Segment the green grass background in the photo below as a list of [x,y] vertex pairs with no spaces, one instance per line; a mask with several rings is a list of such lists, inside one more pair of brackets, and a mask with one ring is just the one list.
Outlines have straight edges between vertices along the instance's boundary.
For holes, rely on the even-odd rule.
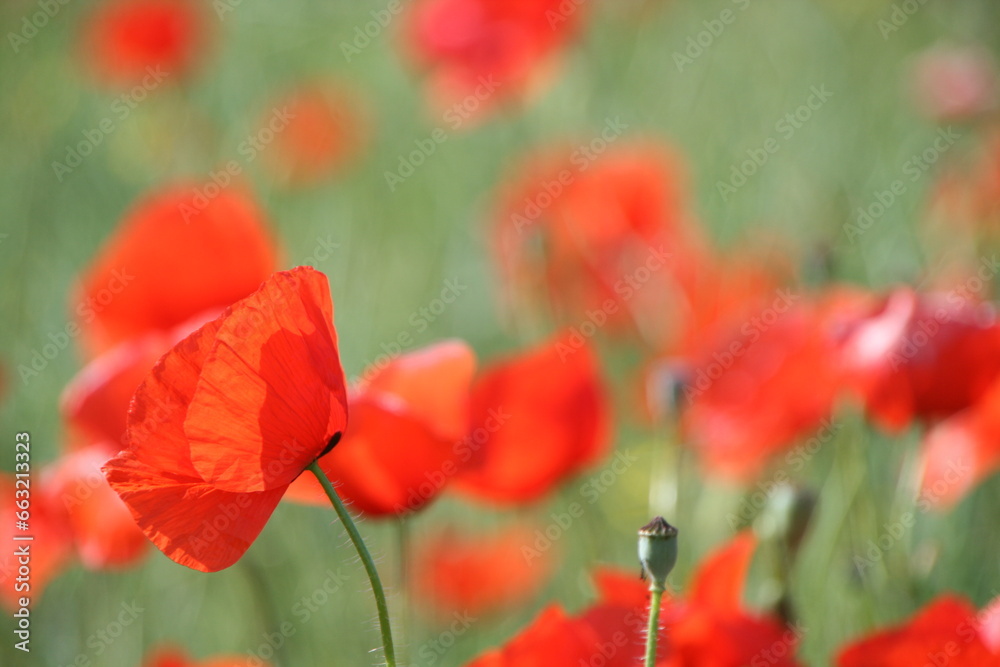
[[[832,249],[836,277],[877,287],[917,279],[933,259],[917,241],[915,229],[932,175],[914,186],[854,245],[841,226],[900,174],[903,162],[929,145],[938,128],[916,114],[905,87],[912,56],[939,42],[1000,44],[1000,6],[986,0],[925,4],[886,40],[875,24],[893,11],[889,2],[752,0],[744,11],[729,1],[647,3],[582,2],[590,16],[584,35],[566,51],[555,83],[520,114],[500,114],[471,131],[452,134],[413,176],[390,194],[382,174],[442,122],[423,112],[421,82],[401,58],[393,25],[348,64],[339,48],[382,2],[320,4],[294,0],[279,3],[241,3],[219,23],[217,45],[194,80],[162,91],[140,105],[62,184],[50,165],[109,113],[112,95],[94,88],[81,74],[75,39],[88,3],[69,3],[18,53],[0,44],[0,313],[0,355],[8,372],[9,394],[0,407],[0,437],[12,445],[15,431],[31,431],[35,468],[56,457],[65,433],[57,413],[58,394],[82,364],[75,350],[66,350],[26,387],[15,369],[67,322],[67,299],[78,275],[136,197],[170,178],[201,177],[231,156],[280,91],[296,79],[330,75],[348,83],[368,97],[373,135],[364,156],[349,172],[316,188],[290,191],[274,187],[258,163],[247,165],[248,176],[285,249],[287,266],[313,254],[320,239],[331,237],[340,249],[316,266],[330,277],[345,369],[355,375],[409,324],[409,315],[438,295],[445,279],[456,278],[469,288],[416,342],[455,336],[469,340],[483,359],[528,342],[500,329],[484,229],[494,186],[527,149],[568,140],[589,141],[612,116],[631,125],[625,137],[657,137],[676,147],[688,162],[692,207],[718,244],[790,242],[807,258],[818,247]],[[121,572],[87,572],[75,565],[52,582],[33,608],[33,650],[28,657],[12,649],[12,618],[0,620],[0,665],[63,666],[84,653],[93,665],[138,665],[148,645],[174,640],[197,656],[252,651],[326,578],[326,569],[342,570],[348,581],[277,653],[278,665],[371,665],[378,638],[367,581],[331,510],[282,505],[246,557],[229,570],[209,576],[185,569],[153,551],[140,567]],[[823,494],[794,576],[796,606],[807,629],[800,652],[805,663],[824,666],[837,645],[873,627],[902,618],[942,590],[957,590],[981,605],[1000,591],[1000,484],[987,482],[949,515],[923,515],[880,565],[858,578],[850,560],[905,509],[895,482],[914,457],[920,434],[891,438],[872,433],[847,413],[837,440],[813,457],[801,480]],[[615,442],[641,458],[556,544],[564,562],[540,596],[518,611],[477,621],[435,664],[456,665],[510,636],[551,599],[577,610],[593,596],[587,573],[597,562],[635,567],[635,530],[648,520],[648,466],[662,446],[655,435],[621,420]],[[685,461],[679,515],[670,519],[681,529],[681,557],[673,579],[682,589],[699,557],[731,533],[724,516],[738,506],[742,490],[707,482]],[[826,85],[835,95],[726,203],[715,185],[746,152],[774,134],[774,122],[803,103],[811,86]],[[511,515],[446,497],[410,522],[413,538],[446,519],[487,530]],[[392,605],[403,640],[398,653],[414,663],[421,647],[442,632],[418,602],[396,595]],[[389,588],[401,591],[395,521],[364,521],[361,528],[379,555]],[[700,57],[679,72],[672,55],[728,7],[738,16]],[[133,599],[146,610],[101,656],[86,641]],[[637,355],[614,350],[607,355],[622,415],[630,414]],[[585,475],[545,502],[519,513],[542,521],[578,498]],[[34,3],[6,2],[0,12],[0,33],[17,30]],[[764,599],[756,566],[746,595],[750,601]],[[965,130],[956,152],[973,146],[976,133]],[[0,469],[13,468],[13,446],[5,447]],[[919,566],[929,549],[939,553],[930,570]]]

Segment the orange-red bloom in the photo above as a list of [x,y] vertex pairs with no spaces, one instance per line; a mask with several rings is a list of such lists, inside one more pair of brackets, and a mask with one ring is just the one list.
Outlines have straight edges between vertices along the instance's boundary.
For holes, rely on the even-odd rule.
[[538,499],[567,478],[599,460],[607,451],[609,444],[609,419],[606,396],[597,360],[588,343],[565,332],[543,344],[490,366],[474,383],[471,401],[471,422],[473,429],[469,437],[468,462],[456,480],[456,489],[472,497],[498,503],[522,503]]
[[197,63],[208,37],[208,24],[205,13],[206,7],[192,0],[106,0],[100,4],[88,19],[83,40],[83,54],[94,75],[102,81],[114,85],[133,85],[145,82],[147,87],[157,85],[164,80],[172,81],[185,76]]
[[150,193],[127,215],[117,232],[82,276],[82,287],[73,302],[73,314],[80,323],[85,346],[92,353],[104,352],[119,343],[153,331],[166,331],[210,310],[214,312],[250,294],[275,269],[276,253],[259,209],[248,196],[237,188],[215,191],[187,186],[176,186]]
[[560,0],[417,0],[408,10],[405,38],[410,57],[420,66],[429,70],[429,96],[435,105],[443,108],[455,106],[446,119],[461,124],[469,118],[495,106],[500,99],[516,99],[533,90],[545,77],[545,66],[565,43],[577,33],[585,7],[575,6],[572,12],[561,11]]
[[302,86],[277,101],[274,108],[280,108],[288,118],[287,125],[274,134],[274,139],[263,155],[278,178],[290,184],[299,185],[310,185],[321,181],[356,156],[364,144],[366,131],[357,101],[347,92],[328,84],[312,84]]
[[965,599],[950,594],[940,596],[908,621],[894,627],[879,631],[842,649],[837,658],[837,667],[912,667],[916,665],[950,665],[956,667],[994,667],[1000,664],[1000,649],[992,630],[997,618],[997,601],[980,615]]
[[287,488],[306,466],[337,443],[347,423],[347,398],[332,320],[334,310],[325,276],[306,266],[272,275],[256,292],[226,309],[220,317],[204,325],[161,358],[136,393],[128,417],[128,447],[103,467],[109,482],[130,508],[137,522],[152,542],[173,560],[198,570],[213,571],[228,567],[242,555],[257,536]]
[[524,550],[538,540],[536,533],[527,526],[513,525],[488,533],[464,534],[452,529],[429,536],[416,550],[413,569],[415,595],[422,604],[427,604],[443,617],[451,617],[454,612],[468,613],[477,617],[522,603],[537,593],[551,572],[554,559],[551,551],[530,559],[525,557]]
[[1000,374],[1000,325],[991,306],[973,304],[967,294],[957,291],[946,294],[918,294],[907,287],[892,292],[873,307],[865,316],[857,318],[846,333],[841,358],[855,388],[863,399],[871,418],[885,428],[895,430],[903,429],[914,419],[930,422],[947,417],[968,407],[981,398]]
[[516,180],[502,192],[500,210],[494,222],[495,249],[509,301],[514,303],[546,296],[560,321],[588,327],[636,328],[649,340],[659,340],[675,318],[670,310],[679,289],[678,277],[699,265],[703,251],[686,209],[684,179],[677,160],[663,151],[626,146],[611,148],[592,159],[577,151],[570,158],[532,162],[518,168]]
[[[351,421],[342,444],[320,459],[320,467],[338,486],[338,493],[356,509],[369,516],[399,515],[418,510],[438,495],[457,472],[460,464],[460,444],[468,425],[469,386],[475,369],[475,354],[463,341],[443,342],[399,356],[382,368],[366,373],[364,380],[349,393]],[[308,476],[296,480],[289,492],[289,499],[324,504],[328,501],[316,478]]]
[[44,487],[54,503],[62,506],[66,513],[77,555],[84,566],[90,569],[99,569],[125,566],[133,563],[144,555],[148,542],[137,526],[126,506],[108,484],[100,469],[115,453],[118,447],[99,443],[64,455],[45,471]]

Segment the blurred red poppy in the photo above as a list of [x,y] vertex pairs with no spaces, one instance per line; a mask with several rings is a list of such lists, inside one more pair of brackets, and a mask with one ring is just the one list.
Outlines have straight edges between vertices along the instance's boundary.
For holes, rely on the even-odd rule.
[[45,471],[44,487],[54,503],[61,505],[66,510],[76,552],[84,566],[90,569],[100,569],[126,566],[135,562],[144,555],[148,542],[137,526],[128,508],[108,484],[100,469],[116,452],[118,447],[101,443],[65,454]]
[[420,605],[429,607],[445,618],[457,612],[479,617],[521,604],[536,595],[549,576],[555,559],[551,549],[536,558],[527,558],[524,551],[537,541],[537,534],[529,526],[511,525],[487,533],[465,534],[453,529],[438,532],[423,539],[415,552],[413,562],[413,586]]
[[87,364],[65,387],[61,400],[61,411],[68,425],[70,447],[87,446],[95,442],[113,443],[119,448],[126,446],[126,421],[129,405],[135,391],[163,353],[202,323],[200,318],[195,322],[180,326],[168,332],[157,331],[117,345]]
[[[475,354],[463,341],[442,342],[398,357],[368,376],[362,384],[350,392],[349,405],[351,420],[342,444],[320,459],[321,468],[338,486],[338,492],[359,511],[369,516],[401,515],[421,508],[438,495],[458,470],[462,448],[461,441],[468,427],[469,387],[475,368]],[[326,504],[329,500],[313,476],[304,476],[293,482],[288,495],[289,500]]]
[[[0,603],[11,609],[19,608],[19,598],[27,597],[34,601],[39,599],[47,585],[68,561],[72,553],[72,537],[65,510],[55,497],[47,493],[41,493],[35,483],[28,488],[22,478],[20,485],[14,474],[0,472],[0,538],[6,546],[0,553]],[[28,524],[29,529],[25,531],[16,529],[18,508],[16,502],[24,498],[25,489],[31,492]],[[25,545],[30,545],[29,562],[23,572],[18,569],[26,564],[18,561],[24,557],[20,552]],[[21,542],[14,538],[31,535],[33,540]]]
[[[785,625],[772,616],[757,614],[744,608],[740,602],[744,579],[757,543],[751,533],[741,533],[731,542],[711,554],[692,578],[692,594],[687,599],[664,597],[656,665],[663,667],[737,667],[759,664],[793,667],[798,664],[793,657],[802,631]],[[501,667],[533,664],[572,667],[598,663],[607,667],[628,667],[642,663],[648,615],[648,587],[633,574],[611,570],[600,570],[595,577],[600,599],[577,617],[569,617],[557,607],[550,607],[530,626],[505,646],[488,652],[472,663],[470,667]]]
[[803,296],[788,290],[778,290],[768,299],[758,302],[758,311],[731,329],[722,338],[705,340],[700,352],[689,363],[684,390],[685,401],[680,420],[685,441],[695,448],[708,468],[722,475],[746,480],[755,477],[773,456],[793,445],[800,438],[826,428],[840,384],[835,340],[828,328],[826,305],[807,302]]
[[321,181],[356,157],[365,142],[366,130],[360,105],[351,93],[330,84],[316,83],[304,85],[276,100],[274,108],[281,109],[288,118],[288,124],[279,132],[274,132],[274,140],[263,154],[273,172],[280,180],[293,185],[311,185]]
[[255,656],[239,655],[225,655],[215,656],[202,661],[196,661],[190,658],[186,652],[179,647],[159,647],[148,654],[143,662],[143,667],[267,667],[271,663],[263,662]]
[[975,609],[965,600],[950,593],[940,596],[907,621],[894,627],[876,632],[868,637],[856,641],[841,649],[837,657],[837,667],[911,667],[915,665],[953,665],[957,667],[983,667],[1000,665],[1000,654],[995,651],[996,645],[984,636],[982,622]]
[[94,75],[102,82],[120,86],[143,84],[152,76],[157,83],[165,78],[172,81],[186,76],[197,64],[202,55],[209,37],[208,6],[191,0],[103,0],[87,19],[82,44],[84,58]]
[[95,354],[153,330],[165,331],[207,311],[220,309],[252,293],[275,268],[276,250],[264,226],[262,214],[250,198],[238,189],[199,188],[192,185],[168,187],[146,195],[126,217],[115,235],[108,241],[82,277],[82,287],[73,302],[86,349]]
[[429,96],[433,104],[442,109],[452,107],[444,119],[457,126],[497,105],[500,100],[519,99],[535,91],[549,76],[556,54],[578,31],[586,8],[576,4],[567,6],[559,0],[416,0],[408,9],[404,36],[409,58],[420,67],[429,70]]
[[475,428],[471,436],[469,460],[456,479],[456,490],[471,497],[495,503],[523,503],[538,499],[570,476],[601,459],[610,446],[609,418],[606,394],[597,360],[587,341],[565,332],[534,348],[492,364],[473,384],[471,402],[471,423]]
[[970,407],[933,426],[927,433],[924,443],[924,467],[919,500],[924,508],[937,506],[948,507],[957,502],[977,484],[1000,468],[1000,378],[980,399]]
[[947,417],[974,404],[1000,375],[1000,330],[994,309],[985,304],[977,304],[961,289],[946,294],[919,294],[906,287],[895,290],[873,305],[867,313],[846,325],[841,357],[850,383],[860,395],[871,418],[885,429],[901,430],[915,419],[928,422]]
[[172,560],[201,571],[215,571],[232,565],[251,545],[291,482],[313,461],[336,444],[347,425],[347,400],[333,323],[333,308],[326,277],[307,266],[274,274],[255,293],[226,309],[220,317],[204,325],[161,358],[136,393],[128,415],[128,447],[103,467],[109,482],[127,504],[141,529]]
[[938,46],[923,53],[915,62],[912,75],[912,85],[918,106],[925,115],[934,120],[942,122],[968,120],[997,108],[998,80],[996,67],[988,51],[982,48]]
[[534,159],[516,170],[517,179],[501,193],[500,212],[494,223],[495,248],[509,303],[546,295],[559,320],[584,328],[610,326],[611,330],[634,327],[648,340],[660,340],[671,325],[669,307],[679,290],[678,277],[695,270],[705,252],[686,211],[684,181],[678,161],[661,150],[628,146],[609,148],[597,157],[577,151],[568,159]]

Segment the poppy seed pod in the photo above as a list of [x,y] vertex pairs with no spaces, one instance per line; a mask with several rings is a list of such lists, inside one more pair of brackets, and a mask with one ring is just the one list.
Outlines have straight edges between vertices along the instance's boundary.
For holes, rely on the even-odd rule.
[[678,554],[677,545],[677,529],[669,524],[661,517],[657,516],[649,523],[639,530],[638,553],[644,576],[648,576],[651,581],[651,589],[665,590],[666,586],[666,580],[676,563]]

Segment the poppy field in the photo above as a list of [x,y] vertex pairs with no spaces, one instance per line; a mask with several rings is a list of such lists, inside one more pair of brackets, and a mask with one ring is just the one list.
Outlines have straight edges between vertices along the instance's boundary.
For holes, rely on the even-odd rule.
[[1000,7],[986,0],[805,0],[377,0],[348,3],[252,3],[241,0],[8,0],[0,10],[0,275],[0,439],[0,665],[40,667],[264,667],[334,665],[493,667],[958,667],[1000,665],[1000,247]]

